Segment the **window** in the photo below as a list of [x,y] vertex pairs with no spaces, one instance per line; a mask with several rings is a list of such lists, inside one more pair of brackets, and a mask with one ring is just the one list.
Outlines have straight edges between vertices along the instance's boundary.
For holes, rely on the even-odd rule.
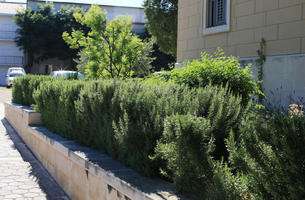
[[229,31],[230,26],[229,26],[230,6],[230,0],[203,0],[204,3],[203,8],[203,33],[204,35],[216,33]]

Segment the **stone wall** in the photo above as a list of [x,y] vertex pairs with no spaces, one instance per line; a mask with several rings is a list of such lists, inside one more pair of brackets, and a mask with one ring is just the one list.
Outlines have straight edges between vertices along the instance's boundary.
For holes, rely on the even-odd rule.
[[257,56],[256,51],[263,36],[267,42],[266,54],[270,56],[273,55],[284,55],[305,53],[305,0],[231,0],[230,10],[231,14],[230,19],[230,30],[227,32],[208,35],[203,35],[203,29],[202,25],[203,17],[203,0],[179,0],[178,23],[178,35],[177,62],[181,62],[187,59],[192,59],[199,58],[201,51],[214,52],[217,46],[223,48],[226,54],[236,56],[243,58]]
[[[263,85],[264,91],[266,98],[266,105],[270,105],[276,108],[281,108],[287,109],[290,104],[305,104],[305,63],[305,54],[297,54],[299,55],[281,56],[267,56],[266,61],[263,67]],[[252,58],[246,58],[240,59],[240,62],[243,66],[251,64],[251,70],[256,79],[257,76],[257,71],[258,67],[256,64],[256,57]]]
[[40,114],[30,108],[22,106],[17,104],[5,103],[5,116],[31,150],[68,195],[73,199],[78,200],[96,200],[100,199],[107,200],[172,200],[183,199],[175,195],[172,185],[164,181],[157,179],[150,179],[142,176],[133,170],[124,166],[107,155],[76,144],[48,131],[45,127],[41,126],[41,119]]

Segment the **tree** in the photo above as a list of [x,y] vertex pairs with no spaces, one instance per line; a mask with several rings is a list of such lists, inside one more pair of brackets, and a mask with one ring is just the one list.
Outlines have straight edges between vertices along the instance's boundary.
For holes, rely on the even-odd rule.
[[86,30],[86,27],[82,27],[80,24],[76,22],[72,14],[76,12],[79,13],[84,14],[85,11],[81,8],[73,7],[62,7],[59,11],[55,12],[54,7],[52,3],[47,3],[43,5],[39,5],[37,11],[30,8],[18,12],[15,16],[15,21],[18,26],[17,33],[18,36],[16,37],[15,41],[18,46],[25,51],[28,57],[28,62],[25,67],[26,71],[30,71],[32,66],[34,62],[38,62],[50,58],[57,58],[63,60],[70,59],[72,63],[78,52],[77,50],[71,49],[69,47],[62,38],[62,34],[64,31],[68,32],[72,32],[73,29],[77,29],[81,28]]
[[149,57],[152,51],[152,42],[144,42],[136,36],[131,33],[132,27],[132,19],[127,17],[121,16],[106,23],[106,12],[101,10],[99,6],[94,5],[90,9],[84,16],[78,13],[74,14],[76,21],[83,25],[87,26],[90,30],[87,37],[82,30],[75,30],[70,34],[66,32],[63,33],[63,38],[72,49],[81,49],[80,54],[80,62],[82,69],[85,65],[85,70],[88,77],[95,78],[127,78],[135,75],[142,76],[149,73],[150,65],[153,59]]
[[148,29],[150,34],[156,39],[156,43],[158,44],[161,51],[172,56],[176,57],[177,41],[177,26],[178,4],[178,0],[144,0],[144,11],[148,20],[146,26]]
[[[151,56],[152,57],[156,59],[151,63],[152,67],[151,71],[154,72],[163,71],[161,70],[169,71],[175,62],[175,58],[171,55],[163,53],[165,52],[160,51],[159,46],[158,46],[155,41],[153,44],[153,52]],[[147,29],[148,28],[146,28],[145,32],[138,34],[139,38],[140,38],[143,40],[153,40]]]

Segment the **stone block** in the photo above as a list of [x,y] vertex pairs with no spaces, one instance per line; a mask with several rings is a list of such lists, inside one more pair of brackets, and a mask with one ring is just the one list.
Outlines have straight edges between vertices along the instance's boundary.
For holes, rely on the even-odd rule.
[[200,58],[200,56],[201,50],[189,50],[191,51],[187,51],[186,55],[186,59],[184,60],[192,60]]
[[204,39],[200,37],[199,38],[191,39],[187,41],[187,50],[198,50],[204,48]]
[[178,35],[179,35],[179,38],[177,39],[182,40],[187,40],[193,38],[195,38],[199,36],[199,27],[191,27],[193,28],[189,28],[181,30],[180,31]]
[[189,19],[189,27],[201,27],[201,23],[200,25],[201,19],[201,15],[192,15],[194,16],[190,16]]
[[263,37],[266,41],[274,40],[277,40],[278,34],[278,27],[277,25],[273,25],[271,26],[265,26],[260,28],[256,28],[254,31],[255,42],[260,42]]
[[178,40],[177,45],[177,49],[178,51],[182,51],[187,50],[187,40]]
[[303,39],[302,37],[302,41],[301,45],[302,47],[301,46],[302,50],[301,48],[301,53],[305,53],[305,36]]
[[237,30],[241,30],[246,29],[260,27],[264,26],[265,22],[265,15],[264,13],[260,13],[260,14],[246,16],[238,17],[237,20]]
[[272,10],[277,9],[279,5],[278,0],[256,0],[255,12],[257,13],[260,12],[268,11]]
[[90,172],[88,175],[88,179],[89,195],[89,199],[94,200],[103,199],[107,199],[107,183],[106,183],[94,175],[93,176]]
[[66,193],[70,193],[70,187],[72,174],[71,173],[72,171],[71,166],[72,164],[70,160],[59,152],[56,152],[55,167],[55,176],[57,181],[63,189],[65,191],[69,191]]
[[253,57],[257,56],[257,50],[260,48],[259,43],[253,43],[255,44],[250,44],[240,45],[236,47],[237,51],[237,55],[242,58],[245,57]]
[[236,46],[228,46],[226,47],[222,47],[223,50],[226,56],[237,56],[236,50]]
[[235,4],[235,17],[245,16],[246,15],[250,15],[254,14],[255,2],[256,1],[247,1],[239,4]]
[[181,16],[179,17],[183,18],[195,15],[199,15],[199,11],[200,13],[199,9],[200,9],[196,4],[194,5],[193,3],[192,5],[185,7],[181,8]]
[[221,34],[211,35],[209,35],[205,37],[205,48],[220,47],[227,46],[227,34],[223,33],[219,33]]
[[182,30],[188,28],[189,26],[189,19],[187,16],[186,18],[180,19],[178,21],[178,30]]
[[298,37],[305,37],[305,20],[301,20],[303,21],[292,22],[290,23],[280,24],[279,27],[279,39],[297,38]]
[[293,6],[301,3],[305,1],[301,0],[279,0],[279,5],[280,7],[284,7]]
[[78,200],[83,200],[87,199],[87,196],[89,188],[88,189],[87,173],[85,169],[76,163],[72,162],[71,170],[71,174],[70,181],[71,179],[70,186],[72,197],[73,199]]
[[241,31],[233,32],[228,33],[228,44],[229,46],[239,44],[245,44],[254,42],[254,31],[252,30],[245,30]]
[[266,45],[266,54],[269,55],[275,55],[292,54],[296,54],[300,53],[301,47],[301,39],[298,38],[296,39],[283,40],[269,41]]
[[297,6],[289,7],[267,12],[267,23],[268,25],[285,23],[288,22],[292,22],[298,20],[300,20],[302,16],[302,6],[300,5]]

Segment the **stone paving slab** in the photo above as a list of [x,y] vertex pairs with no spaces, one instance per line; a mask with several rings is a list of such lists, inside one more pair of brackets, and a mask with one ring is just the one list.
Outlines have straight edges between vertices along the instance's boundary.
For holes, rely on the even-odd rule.
[[4,110],[3,101],[9,101],[11,97],[11,90],[1,89],[0,92],[0,200],[16,199],[17,200],[46,200],[44,199],[53,200],[69,200],[69,198],[52,177],[23,142],[15,131],[4,117]]

